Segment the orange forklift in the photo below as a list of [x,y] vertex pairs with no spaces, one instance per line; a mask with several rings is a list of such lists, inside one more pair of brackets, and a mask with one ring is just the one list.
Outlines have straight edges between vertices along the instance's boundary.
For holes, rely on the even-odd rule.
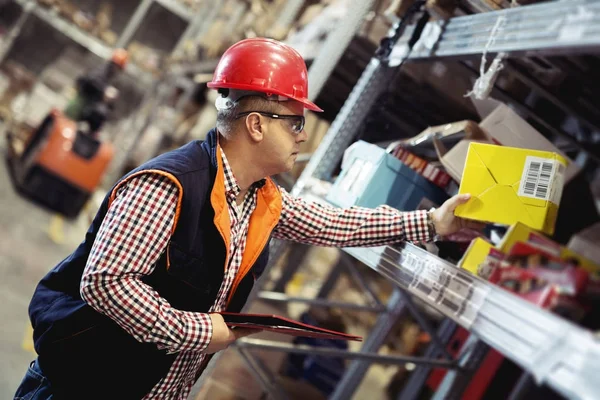
[[128,57],[127,52],[119,49],[115,51],[109,62],[77,80],[77,95],[64,111],[53,109],[27,139],[23,149],[20,153],[15,150],[14,137],[10,130],[7,133],[7,160],[13,184],[22,195],[68,218],[76,218],[98,186],[114,155],[114,149],[111,143],[103,142],[98,138],[100,130],[107,118],[118,92],[111,84],[117,74],[125,68]]

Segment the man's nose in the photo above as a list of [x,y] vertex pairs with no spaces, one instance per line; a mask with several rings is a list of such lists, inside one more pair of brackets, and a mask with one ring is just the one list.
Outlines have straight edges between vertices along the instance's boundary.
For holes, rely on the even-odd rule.
[[308,137],[308,135],[304,129],[297,135],[296,136],[296,142],[298,143],[302,143],[307,141]]

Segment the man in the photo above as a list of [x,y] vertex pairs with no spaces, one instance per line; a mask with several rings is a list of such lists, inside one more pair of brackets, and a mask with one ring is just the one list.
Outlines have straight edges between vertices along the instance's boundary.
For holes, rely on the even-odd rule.
[[400,212],[389,207],[338,209],[293,198],[267,177],[292,169],[301,143],[308,139],[304,127],[304,109],[322,111],[307,99],[307,70],[299,53],[280,42],[261,38],[244,40],[232,46],[223,56],[208,87],[219,90],[217,123],[204,142],[196,141],[151,160],[121,179],[105,199],[83,242],[76,251],[53,269],[38,285],[29,308],[38,358],[32,364],[16,396],[38,399],[185,399],[208,361],[209,355],[226,348],[237,339],[255,331],[229,329],[218,312],[241,310],[256,279],[260,276],[268,261],[268,245],[271,237],[324,246],[370,246],[403,241],[430,241],[435,234],[448,235],[472,224],[453,216],[454,207],[468,200],[468,196],[454,197],[436,211]]
[[77,93],[75,97],[67,106],[64,112],[66,116],[76,121],[87,121],[86,114],[90,112],[86,109],[102,103],[106,103],[107,100],[113,101],[115,96],[113,84],[118,77],[125,69],[127,65],[129,57],[128,52],[123,49],[116,49],[107,63],[101,65],[77,79],[76,83]]

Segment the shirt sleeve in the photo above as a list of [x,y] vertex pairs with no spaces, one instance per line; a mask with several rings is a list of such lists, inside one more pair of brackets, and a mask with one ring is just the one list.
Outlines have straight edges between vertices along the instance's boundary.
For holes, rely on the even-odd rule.
[[299,242],[307,244],[334,247],[365,247],[397,243],[402,241],[423,242],[432,240],[429,225],[429,216],[427,211],[402,212],[385,205],[374,208],[353,207],[347,208],[338,208],[328,205],[309,201],[293,197],[282,188],[280,188],[282,195],[282,211],[280,220],[274,231],[274,238]]
[[165,250],[171,234],[178,198],[178,187],[166,177],[156,174],[145,174],[134,178],[121,189],[105,216],[94,243],[83,274],[80,289],[81,296],[91,307],[113,319],[125,330],[139,341],[156,343],[159,349],[165,349],[170,353],[185,351],[203,351],[208,345],[212,337],[212,323],[208,314],[182,311],[175,309],[152,288],[141,281],[141,277],[152,273],[156,262]]

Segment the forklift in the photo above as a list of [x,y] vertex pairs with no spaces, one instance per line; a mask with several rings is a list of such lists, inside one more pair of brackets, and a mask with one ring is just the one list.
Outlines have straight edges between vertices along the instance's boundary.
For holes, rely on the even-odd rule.
[[125,67],[129,56],[125,50],[119,49],[114,52],[110,61],[77,80],[77,95],[68,105],[64,111],[53,109],[31,133],[26,140],[22,151],[18,151],[14,132],[7,130],[7,162],[13,184],[18,192],[25,197],[70,219],[77,217],[101,182],[102,178],[114,156],[113,144],[99,140],[99,134],[104,123],[108,118],[113,105],[118,95],[118,91],[111,83]]

